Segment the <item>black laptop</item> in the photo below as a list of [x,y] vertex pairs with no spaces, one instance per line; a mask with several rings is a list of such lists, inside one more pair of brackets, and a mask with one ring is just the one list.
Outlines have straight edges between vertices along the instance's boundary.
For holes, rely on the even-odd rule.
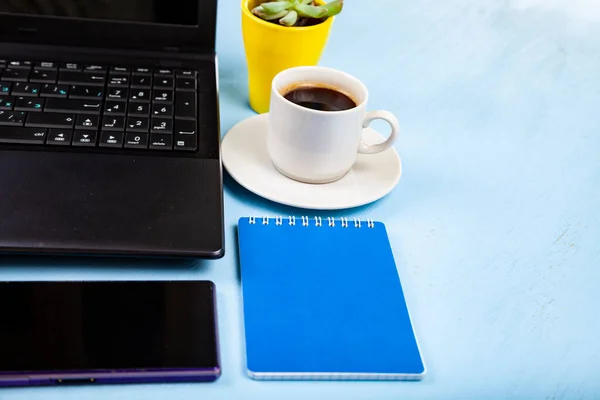
[[224,254],[223,209],[215,38],[217,0],[6,0],[0,2],[0,253],[218,258]]

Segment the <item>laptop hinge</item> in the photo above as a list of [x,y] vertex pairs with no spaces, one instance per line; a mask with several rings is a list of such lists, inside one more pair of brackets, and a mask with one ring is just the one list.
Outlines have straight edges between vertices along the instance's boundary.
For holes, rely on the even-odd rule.
[[214,56],[215,52],[214,49],[202,48],[203,47],[185,46],[181,47],[177,46],[170,46],[162,48],[164,52],[178,54],[191,54],[209,56]]

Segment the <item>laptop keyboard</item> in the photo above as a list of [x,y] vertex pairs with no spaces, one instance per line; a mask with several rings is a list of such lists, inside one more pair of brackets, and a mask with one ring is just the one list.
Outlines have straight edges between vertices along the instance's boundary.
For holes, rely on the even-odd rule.
[[195,151],[198,146],[197,117],[197,73],[193,70],[177,70],[157,68],[135,68],[89,64],[0,60],[0,143],[11,143],[36,145],[140,149],[147,150]]

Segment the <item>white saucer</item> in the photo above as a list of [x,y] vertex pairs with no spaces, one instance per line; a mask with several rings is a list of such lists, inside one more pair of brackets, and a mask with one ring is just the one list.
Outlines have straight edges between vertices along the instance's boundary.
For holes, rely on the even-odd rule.
[[[307,209],[334,210],[350,208],[360,206],[376,201],[388,194],[398,184],[402,171],[401,158],[393,147],[379,154],[373,155],[359,154],[357,161],[352,170],[339,180],[328,184],[308,184],[295,181],[284,176],[275,169],[267,152],[266,143],[268,120],[268,114],[261,114],[249,118],[235,125],[222,139],[221,145],[223,165],[229,173],[241,186],[262,197],[281,204]],[[373,129],[367,128],[364,137],[366,143],[373,144],[382,142],[385,138]]]

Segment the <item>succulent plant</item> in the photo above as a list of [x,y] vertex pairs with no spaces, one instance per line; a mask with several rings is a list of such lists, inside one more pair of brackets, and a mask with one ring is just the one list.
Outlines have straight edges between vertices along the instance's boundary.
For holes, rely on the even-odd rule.
[[329,17],[333,17],[341,12],[343,7],[343,0],[334,0],[328,3],[321,5],[316,4],[313,0],[287,0],[283,1],[266,1],[253,9],[252,13],[261,19],[287,26],[302,26],[314,24]]

